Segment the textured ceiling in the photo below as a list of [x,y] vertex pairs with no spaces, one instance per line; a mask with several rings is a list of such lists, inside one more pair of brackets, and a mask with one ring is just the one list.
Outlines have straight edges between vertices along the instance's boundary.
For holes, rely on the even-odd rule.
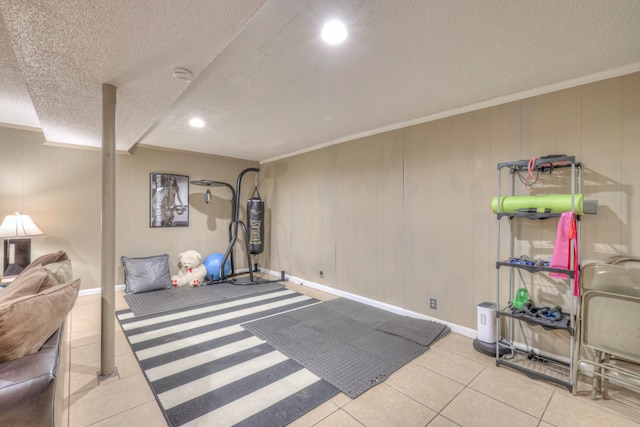
[[[42,128],[46,141],[95,146],[101,145],[101,89],[103,82],[117,86],[117,149],[128,150],[140,144],[257,160],[270,159],[432,117],[469,106],[524,93],[640,70],[640,0],[566,0],[562,1],[498,0],[380,0],[183,0],[179,1],[135,0],[86,1],[68,0],[0,0],[0,123]],[[350,33],[346,43],[336,46],[325,45],[318,36],[323,22],[335,16],[344,20]],[[188,67],[196,76],[191,84],[172,78],[174,67]],[[196,114],[206,122],[203,129],[192,129],[186,121]]]

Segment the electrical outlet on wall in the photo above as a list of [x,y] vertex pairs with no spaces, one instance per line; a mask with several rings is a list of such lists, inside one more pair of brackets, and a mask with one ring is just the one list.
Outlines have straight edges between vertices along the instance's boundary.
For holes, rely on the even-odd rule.
[[432,309],[436,310],[437,308],[437,299],[433,298],[430,298],[430,309]]

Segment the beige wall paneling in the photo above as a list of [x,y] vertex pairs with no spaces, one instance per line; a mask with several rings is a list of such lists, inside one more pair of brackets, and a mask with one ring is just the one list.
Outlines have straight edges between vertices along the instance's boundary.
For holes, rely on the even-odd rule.
[[[509,160],[529,159],[547,154],[542,151],[542,122],[543,118],[542,97],[538,96],[520,101],[521,109],[521,156]],[[519,250],[515,256],[524,254],[534,257],[539,249],[535,247],[541,236],[541,229],[554,227],[551,222],[537,221],[516,220],[517,231],[516,238],[519,242]],[[539,181],[534,191],[529,192],[517,176],[515,181],[516,192],[521,195],[532,195],[545,194],[549,192],[556,192],[554,179],[539,175]],[[524,275],[525,280],[535,279],[537,275]],[[522,177],[527,175],[523,172]]]
[[[24,130],[19,130],[4,128],[0,128],[0,174],[0,220],[4,220],[4,215],[13,214],[17,211],[30,215],[36,224],[44,230],[44,225],[39,225],[43,218],[36,218],[34,214],[26,210],[32,207],[25,200],[25,195],[34,190],[25,188],[25,175],[31,172],[27,153],[30,146],[43,143],[43,139],[41,134]],[[32,250],[39,243],[32,241]]]
[[[442,296],[440,289],[441,285],[438,281],[439,269],[441,268],[438,263],[439,261],[436,256],[437,252],[441,250],[441,243],[436,236],[437,230],[441,227],[440,218],[444,215],[448,215],[448,211],[445,208],[438,205],[437,197],[438,187],[438,175],[440,172],[436,166],[440,161],[438,152],[441,148],[441,142],[438,138],[438,133],[437,122],[426,123],[427,129],[427,137],[426,141],[427,145],[427,158],[425,159],[427,166],[427,190],[426,194],[428,207],[427,216],[423,219],[428,222],[426,239],[428,262],[425,263],[425,270],[427,281],[427,294],[428,298],[435,298],[439,300]],[[440,313],[431,309],[428,304],[425,313],[438,318]],[[439,303],[437,307],[442,307]],[[420,310],[417,312],[424,312]]]
[[[352,270],[354,292],[359,295],[368,294],[374,299],[380,300],[381,295],[380,291],[379,276],[380,271],[385,268],[385,264],[380,257],[380,228],[386,224],[379,224],[380,207],[378,203],[381,190],[381,182],[383,178],[381,174],[382,164],[382,144],[380,138],[370,137],[358,142],[360,147],[355,166],[357,173],[353,175],[353,185],[351,194],[345,196],[354,199],[349,211],[351,218],[346,218],[345,229],[350,221],[353,225],[355,233],[352,239],[347,239],[348,234],[339,236],[343,242],[354,255],[355,263],[348,265],[343,265],[342,269]],[[387,218],[390,222],[393,218]]]
[[[582,164],[582,191],[584,199],[598,199],[597,194],[594,194],[593,176],[597,176],[593,165],[582,156],[582,86],[557,92],[557,136],[558,152],[576,156],[576,160]],[[581,239],[580,255],[583,265],[590,256],[590,251],[587,243],[591,238],[591,229],[598,220],[597,216],[583,216],[580,223]],[[549,237],[552,253],[556,233],[552,233]]]
[[[490,281],[491,285],[490,292],[491,297],[486,299],[482,298],[478,295],[478,303],[485,301],[496,301],[496,276],[499,272],[495,269],[495,265],[497,253],[497,235],[499,228],[501,231],[501,241],[503,245],[505,241],[504,232],[506,226],[502,224],[503,220],[498,220],[491,210],[490,203],[492,198],[497,195],[497,164],[503,161],[503,118],[501,105],[488,109],[490,116],[489,120],[490,146],[490,160],[487,167],[490,171],[488,181],[490,190],[486,196],[484,203],[488,215],[484,217],[485,221],[489,221],[487,238],[489,243],[489,250],[487,251],[488,263],[491,267]],[[503,189],[507,182],[503,177],[502,181]],[[504,251],[500,258],[505,258]]]
[[124,279],[120,264],[122,255],[131,256],[131,248],[135,243],[135,232],[140,226],[128,218],[132,215],[130,211],[133,199],[131,190],[136,191],[136,186],[130,185],[131,181],[131,162],[132,156],[122,153],[117,152],[116,159],[116,170],[115,174],[116,184],[116,242],[115,242],[117,270],[118,274],[116,280],[120,283],[124,283]]
[[[52,171],[54,175],[60,172],[65,178],[58,191],[52,190],[54,194],[58,194],[58,201],[62,203],[59,207],[58,216],[64,218],[62,222],[63,226],[58,237],[61,239],[60,245],[69,244],[72,250],[67,254],[72,261],[74,276],[81,278],[81,284],[83,288],[96,288],[101,286],[100,262],[101,256],[101,173],[101,159],[100,152],[71,149],[62,150],[51,146],[49,150],[33,150],[34,154],[39,152],[50,158],[43,161],[48,162],[52,158],[64,158],[62,168]],[[60,250],[53,244],[49,250],[54,251]],[[42,180],[47,180],[46,176],[41,176]],[[54,217],[54,222],[59,219]]]
[[41,144],[43,140],[41,134],[27,131],[19,131],[12,129],[0,128],[0,148],[2,151],[0,157],[0,204],[2,219],[3,221],[5,215],[15,213],[16,210],[21,210],[26,214],[30,213],[23,211],[23,178],[25,165],[24,145],[32,144],[34,141]]
[[454,265],[451,255],[456,244],[452,240],[452,228],[458,225],[453,224],[451,215],[452,197],[452,152],[451,148],[452,118],[447,118],[435,122],[435,149],[433,161],[433,167],[436,173],[434,178],[435,188],[433,203],[437,206],[437,210],[434,219],[436,223],[435,231],[432,237],[437,244],[433,255],[435,259],[435,277],[433,293],[432,297],[437,298],[438,302],[437,312],[430,309],[430,313],[444,320],[452,320],[452,285],[452,269]]
[[[290,179],[288,183],[288,188],[291,194],[286,211],[288,213],[286,222],[281,227],[287,232],[290,246],[287,257],[290,268],[290,272],[294,275],[300,277],[307,277],[311,272],[311,268],[306,268],[310,254],[310,248],[312,239],[310,235],[313,231],[308,220],[311,213],[316,206],[310,206],[311,198],[304,190],[310,185],[312,178],[302,164],[306,163],[304,159],[309,157],[304,155],[293,158],[289,163],[290,177],[297,177],[297,179]],[[317,158],[319,153],[315,153],[314,158]]]
[[450,174],[451,194],[450,210],[451,214],[450,235],[451,248],[449,253],[451,282],[450,295],[451,319],[458,319],[463,325],[474,325],[476,321],[476,310],[477,302],[474,295],[475,278],[472,259],[473,249],[473,212],[475,208],[471,202],[474,196],[474,167],[476,150],[481,151],[474,143],[474,112],[453,117],[451,121],[451,142],[450,146],[451,156]]
[[623,93],[622,106],[623,110],[622,123],[622,158],[621,177],[624,189],[623,194],[624,200],[623,211],[628,214],[621,223],[622,229],[621,246],[628,248],[627,254],[640,258],[640,196],[636,187],[640,180],[640,73],[622,77]]
[[379,230],[378,217],[379,213],[378,194],[380,190],[382,155],[382,148],[379,141],[370,137],[348,143],[338,147],[338,175],[340,176],[338,193],[339,197],[340,211],[336,241],[336,254],[337,284],[339,289],[372,298],[380,298],[378,282],[379,271],[383,266],[379,257]]
[[[515,158],[511,160],[528,159],[549,154],[543,151],[543,98],[539,96],[521,101],[522,120],[521,137],[522,154],[520,158]],[[515,219],[516,238],[519,249],[514,256],[526,255],[534,257],[544,255],[544,249],[540,247],[541,237],[544,229],[555,233],[556,221],[533,221],[521,219]],[[556,178],[545,174],[538,174],[538,181],[535,186],[535,190],[531,191],[524,186],[519,177],[515,178],[516,194],[532,196],[558,192],[555,186],[557,182]],[[522,276],[522,283],[526,286],[533,297],[536,292],[536,286],[540,284],[543,275],[533,274],[517,270],[516,274]],[[524,172],[519,175],[524,179],[528,174]]]
[[596,181],[597,197],[599,204],[597,217],[584,219],[582,248],[586,257],[598,260],[612,255],[629,253],[630,248],[621,245],[622,224],[629,221],[629,213],[621,210],[632,193],[632,187],[622,182],[621,163],[622,153],[622,78],[615,78],[587,85],[582,88],[581,106],[582,112],[582,126],[581,133],[583,158],[586,165],[595,172],[591,175]]
[[[576,160],[582,164],[582,191],[584,199],[592,199],[590,192],[589,176],[592,175],[589,163],[584,157],[582,153],[582,93],[581,88],[572,88],[555,93],[557,100],[557,117],[556,121],[557,133],[557,152],[576,156]],[[585,242],[589,239],[591,223],[598,218],[591,216],[583,216],[580,224],[581,240],[580,256],[583,261],[587,255]],[[544,235],[549,241],[549,252],[553,253],[557,229]],[[567,175],[569,171],[565,171],[564,185],[568,185]],[[558,188],[563,185],[562,178],[557,178]],[[548,94],[547,98],[553,94]]]
[[407,128],[403,151],[404,155],[404,250],[405,255],[404,290],[404,300],[402,306],[417,312],[426,312],[429,306],[430,288],[435,276],[435,266],[430,251],[433,247],[433,234],[435,214],[437,210],[433,200],[433,169],[429,163],[431,147],[428,138],[428,124],[422,124]]
[[[338,179],[337,191],[340,208],[337,213],[336,234],[336,288],[348,292],[357,293],[361,291],[360,295],[373,297],[363,289],[359,289],[357,279],[366,280],[366,276],[372,267],[362,255],[368,251],[365,240],[366,235],[365,222],[367,218],[358,219],[358,203],[361,208],[360,212],[365,212],[371,206],[364,206],[371,194],[366,192],[366,186],[360,182],[365,179],[366,171],[362,164],[364,150],[362,141],[357,140],[338,145],[337,148],[335,173]],[[362,249],[358,251],[354,250],[356,240]]]
[[[521,159],[523,158],[521,144],[522,132],[521,128],[522,114],[522,109],[521,102],[514,102],[497,107],[500,117],[501,154],[498,163]],[[508,284],[509,276],[517,274],[514,269],[502,268],[496,271],[500,276],[500,299],[498,303],[501,308],[506,307],[507,302],[513,298],[513,295],[509,293]],[[509,255],[509,250],[511,243],[509,222],[507,218],[503,218],[496,222],[500,228],[500,260],[505,260]],[[511,194],[512,182],[511,177],[507,169],[503,169],[500,175],[501,182],[500,197]],[[521,250],[518,240],[514,238],[514,255],[519,254]],[[513,228],[515,235],[519,235],[519,224],[514,224]],[[513,191],[522,191],[516,184]],[[503,318],[502,323],[507,322]],[[498,237],[496,233],[494,240]]]
[[[558,126],[557,122],[558,114],[558,94],[555,92],[538,97],[540,100],[541,113],[540,132],[538,136],[540,139],[540,151],[537,155],[539,156],[557,154],[575,155],[578,162],[580,161],[579,155],[571,151],[565,151],[566,147],[558,142]],[[532,256],[547,259],[551,256],[557,232],[557,221],[538,221],[540,234],[537,237],[537,241],[533,242],[533,249]],[[568,169],[560,169],[551,174],[545,174],[545,179],[550,185],[542,188],[541,194],[557,193],[563,191],[561,188],[563,184],[570,185],[570,182],[561,178],[561,175],[568,177],[571,176]],[[541,279],[546,278],[546,274],[538,274]]]
[[404,155],[403,151],[405,131],[401,129],[384,134],[378,135],[376,139],[381,148],[382,158],[377,157],[379,176],[375,187],[368,189],[376,195],[375,223],[374,227],[377,231],[378,237],[375,247],[377,251],[376,263],[377,271],[375,283],[378,287],[377,292],[381,301],[398,306],[404,298],[407,287],[412,285],[405,280],[407,254],[403,252],[404,242],[403,202],[404,198],[403,173]]
[[[472,235],[470,245],[470,257],[468,262],[471,268],[471,289],[473,296],[471,311],[475,316],[478,304],[487,301],[491,302],[495,301],[495,278],[496,236],[495,229],[496,217],[492,213],[490,206],[491,199],[496,193],[496,164],[493,143],[497,141],[493,118],[495,109],[485,109],[473,113],[473,132],[474,156],[472,170],[470,205],[467,207],[473,211],[470,221],[472,228]],[[477,318],[473,318],[470,324],[475,326]]]
[[558,92],[553,92],[551,93],[540,96],[542,112],[541,133],[540,138],[541,150],[538,155],[560,154],[575,155],[573,152],[565,152],[564,144],[559,144],[558,137]]
[[[577,160],[584,161],[582,153],[582,87],[575,87],[568,89],[556,92],[557,98],[557,118],[556,122],[557,130],[557,144],[559,152],[576,156]],[[584,177],[586,181],[586,173]],[[551,96],[552,94],[546,95]]]
[[[576,156],[576,161],[581,161],[578,151],[571,149],[570,145],[558,140],[558,92],[537,97],[540,101],[541,113],[540,130],[539,134],[541,150],[538,155],[563,154]],[[569,313],[573,285],[573,281],[562,281],[550,278],[548,274],[534,274],[532,294],[536,305],[553,307],[560,304]],[[568,356],[570,352],[570,337],[565,331],[543,331],[535,327],[530,329],[533,337],[531,345],[553,354]],[[532,246],[532,256],[547,259],[552,255],[554,249],[558,226],[558,220],[535,221],[539,224],[539,234]],[[570,168],[555,170],[552,174],[541,177],[541,189],[535,194],[570,193],[571,179]],[[543,181],[549,184],[544,186]]]
[[281,183],[285,185],[289,194],[279,202],[278,206],[284,211],[277,213],[277,223],[278,237],[275,239],[280,249],[278,262],[286,266],[286,270],[295,276],[303,276],[300,266],[295,264],[295,257],[294,234],[299,233],[304,233],[307,228],[297,229],[295,228],[298,223],[294,220],[299,213],[297,209],[300,188],[302,187],[301,183],[309,178],[303,174],[301,176],[297,165],[299,159],[295,157],[287,159],[285,172],[278,180],[276,186],[276,195],[281,191]]
[[[283,248],[287,248],[280,261],[287,266],[286,270],[295,276],[304,277],[304,272],[296,261],[299,256],[295,238],[297,234],[303,235],[309,231],[298,218],[305,214],[309,206],[304,206],[300,199],[301,195],[301,189],[305,187],[303,183],[309,178],[297,167],[301,159],[297,157],[291,159],[287,162],[286,183],[286,187],[289,193],[285,204],[279,205],[285,210],[278,213],[278,223],[279,237],[287,238],[285,242],[280,242]],[[278,186],[276,192],[279,192],[280,185]]]
[[297,156],[290,162],[293,176],[300,178],[291,181],[289,186],[292,195],[289,219],[292,224],[283,226],[292,230],[290,260],[293,274],[321,284],[332,284],[336,282],[335,270],[335,213],[340,206],[336,194],[335,174],[327,173],[335,168],[335,149],[331,147],[329,149]]
[[403,195],[402,154],[402,139],[403,130],[399,130],[343,144],[337,147],[336,159],[338,183],[337,188],[339,210],[337,215],[336,248],[337,288],[383,301],[388,303],[397,302],[402,291],[398,291],[398,286],[402,286],[402,269],[405,265],[400,266],[398,259],[402,245],[402,199]]
[[289,183],[289,165],[294,160],[290,158],[261,165],[260,182],[260,192],[265,201],[266,216],[265,227],[265,235],[266,239],[265,252],[258,257],[263,266],[273,271],[286,271],[287,274],[291,274],[291,262],[289,256],[291,240],[290,235],[293,231],[290,225],[290,216],[292,212],[290,200],[293,198]]
[[[276,185],[276,193],[280,199],[277,207],[282,208],[282,212],[276,212],[274,207],[275,220],[274,222],[277,232],[274,241],[278,248],[275,261],[277,265],[282,265],[281,268],[295,275],[297,274],[296,268],[292,263],[292,259],[291,255],[293,250],[292,241],[292,233],[299,231],[292,228],[292,216],[295,215],[295,201],[296,193],[290,189],[293,187],[294,180],[303,178],[295,176],[293,169],[294,158],[285,160],[285,167],[281,176],[279,176]],[[283,183],[288,190],[286,195],[279,195]]]

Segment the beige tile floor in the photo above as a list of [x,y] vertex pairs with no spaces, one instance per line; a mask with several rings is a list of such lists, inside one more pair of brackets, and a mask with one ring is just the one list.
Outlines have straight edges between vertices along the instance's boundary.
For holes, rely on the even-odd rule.
[[[587,385],[581,383],[576,397],[562,387],[529,378],[508,368],[496,368],[494,359],[474,351],[470,338],[451,333],[439,341],[428,351],[391,375],[386,381],[353,400],[342,393],[292,423],[294,427],[385,426],[401,427],[422,426],[438,427],[461,426],[600,426],[640,426],[640,395],[619,390],[612,392],[613,400],[591,400]],[[166,422],[117,322],[115,338],[118,377],[98,383],[96,374],[100,369],[100,295],[79,297],[70,316],[70,368],[65,383],[65,403],[64,424],[72,427],[89,426],[167,426]],[[290,284],[291,289],[325,300],[333,297],[308,287]],[[116,292],[116,309],[127,308],[122,292]]]

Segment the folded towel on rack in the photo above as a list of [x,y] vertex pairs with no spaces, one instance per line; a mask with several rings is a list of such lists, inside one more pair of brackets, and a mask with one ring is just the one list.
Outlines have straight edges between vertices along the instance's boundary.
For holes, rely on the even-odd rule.
[[[576,217],[573,212],[563,212],[559,220],[555,246],[550,265],[550,268],[571,269],[571,262],[573,257],[574,281],[574,296],[579,296],[578,267],[577,230]],[[551,272],[550,277],[563,279],[567,279],[568,275],[564,273]]]

